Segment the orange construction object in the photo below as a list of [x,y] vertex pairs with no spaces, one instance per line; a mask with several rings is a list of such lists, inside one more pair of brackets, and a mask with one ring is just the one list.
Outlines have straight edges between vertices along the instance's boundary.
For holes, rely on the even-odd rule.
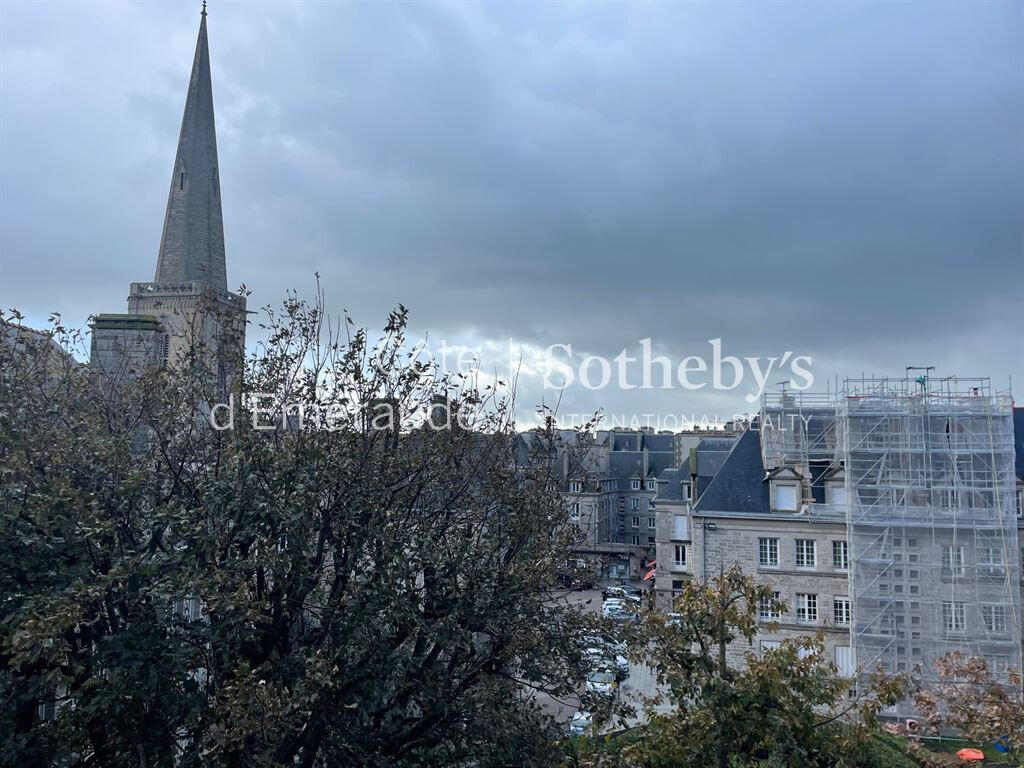
[[985,759],[984,753],[978,749],[970,748],[963,748],[956,753],[958,758],[967,761],[981,761]]

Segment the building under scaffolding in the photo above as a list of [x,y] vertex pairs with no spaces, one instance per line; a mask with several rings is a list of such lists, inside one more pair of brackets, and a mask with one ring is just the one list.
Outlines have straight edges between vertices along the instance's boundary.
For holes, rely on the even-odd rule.
[[[1016,521],[1012,399],[1008,393],[994,393],[988,380],[909,378],[847,380],[836,394],[814,395],[786,392],[765,398],[761,416],[762,460],[767,471],[787,466],[806,479],[802,510],[813,517],[846,521],[850,555],[849,586],[852,608],[850,640],[858,668],[864,673],[880,668],[891,674],[906,673],[925,684],[935,679],[934,661],[953,650],[985,658],[995,675],[1005,677],[1008,669],[1021,670],[1020,548]],[[820,504],[811,495],[811,484],[825,471],[834,481],[842,477],[845,490]],[[907,702],[892,714],[913,715]]]

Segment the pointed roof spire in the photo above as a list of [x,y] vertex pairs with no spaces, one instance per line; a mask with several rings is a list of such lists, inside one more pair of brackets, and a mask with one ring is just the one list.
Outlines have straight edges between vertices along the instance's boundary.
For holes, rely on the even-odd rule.
[[156,282],[202,281],[221,291],[227,291],[226,269],[215,127],[205,5],[204,1],[196,47],[172,177],[155,278]]

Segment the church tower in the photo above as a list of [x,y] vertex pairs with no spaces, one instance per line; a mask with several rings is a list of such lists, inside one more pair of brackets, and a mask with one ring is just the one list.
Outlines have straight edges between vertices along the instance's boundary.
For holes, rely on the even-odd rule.
[[132,282],[128,299],[128,315],[97,315],[93,324],[93,364],[105,374],[119,372],[134,377],[148,364],[181,364],[189,360],[200,363],[213,374],[223,392],[239,374],[244,346],[246,307],[245,298],[228,290],[206,10],[204,3],[171,181],[153,282]]

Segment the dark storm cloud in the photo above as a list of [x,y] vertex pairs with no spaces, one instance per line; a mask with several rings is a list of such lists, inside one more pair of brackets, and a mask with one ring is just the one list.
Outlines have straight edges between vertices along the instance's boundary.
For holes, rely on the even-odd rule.
[[[401,300],[435,339],[514,339],[538,346],[569,342],[582,352],[609,355],[648,336],[668,355],[709,354],[707,340],[717,337],[736,355],[811,354],[818,374],[899,373],[906,364],[935,363],[942,371],[1024,381],[1024,57],[1022,4],[454,4],[214,4],[209,13],[230,280],[253,288],[255,303],[275,301],[284,286],[308,289],[318,269],[331,302],[371,324]],[[2,202],[3,300],[40,316],[53,309],[80,323],[89,312],[120,310],[130,281],[151,277],[198,15],[187,5],[4,4]],[[737,397],[675,392],[574,393],[578,407],[684,412],[743,406]]]

